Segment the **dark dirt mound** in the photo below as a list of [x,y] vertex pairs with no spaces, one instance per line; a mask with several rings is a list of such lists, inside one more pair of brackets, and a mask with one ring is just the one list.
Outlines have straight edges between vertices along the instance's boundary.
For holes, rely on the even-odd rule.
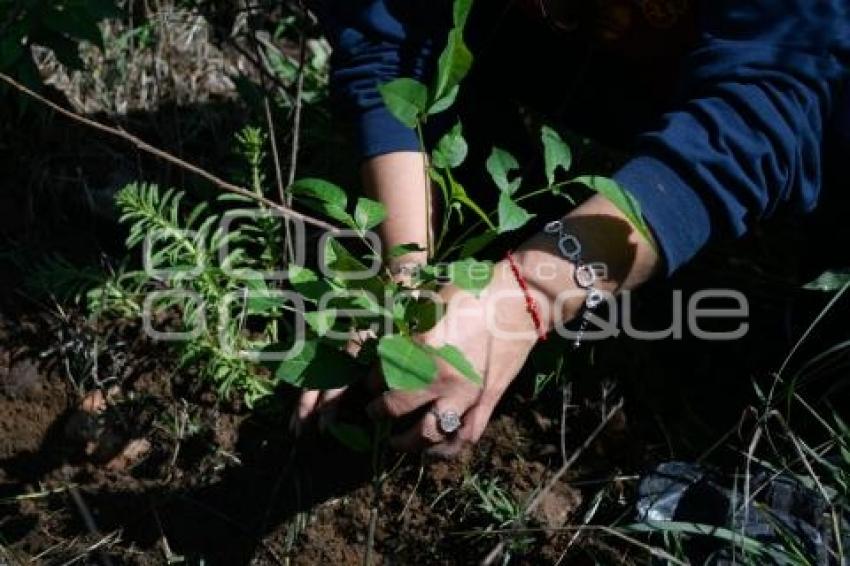
[[36,361],[29,359],[22,359],[0,367],[0,459],[6,459],[26,453],[36,453],[58,418],[69,407],[69,395],[63,383],[57,377],[47,379]]
[[[121,564],[155,564],[176,556],[212,564],[278,563],[290,556],[295,564],[360,564],[364,557],[371,509],[375,504],[378,518],[374,541],[375,563],[386,564],[475,562],[497,541],[481,535],[483,528],[498,528],[498,521],[483,510],[474,485],[495,485],[513,501],[521,502],[544,481],[547,471],[560,457],[549,429],[517,397],[510,402],[512,412],[528,418],[497,416],[477,451],[451,462],[388,454],[384,468],[390,471],[377,500],[374,496],[369,456],[350,452],[334,440],[315,433],[297,444],[288,436],[280,412],[247,414],[238,406],[218,402],[210,392],[181,390],[180,381],[168,368],[156,367],[124,381],[122,393],[111,396],[108,409],[96,416],[79,411],[80,396],[62,375],[62,367],[36,362],[30,352],[2,366],[0,396],[0,543],[12,559],[39,556],[48,564],[92,554],[93,545]],[[112,456],[134,437],[150,442],[150,449],[126,468],[112,466],[95,451],[81,449],[88,442],[113,439]],[[542,507],[541,523],[563,523],[581,503],[581,495],[565,485],[553,493],[551,503]],[[543,534],[535,537],[534,557],[552,559],[556,549]],[[14,358],[5,350],[4,360]]]
[[[371,515],[375,509],[374,562],[380,564],[476,564],[500,539],[490,532],[506,526],[515,511],[563,462],[560,425],[562,400],[555,386],[533,400],[534,375],[518,379],[476,450],[455,462],[387,454],[381,467],[388,474],[376,498],[369,455],[353,453],[328,436],[314,433],[296,442],[288,433],[287,417],[295,392],[283,392],[250,412],[239,403],[221,400],[189,373],[176,370],[170,353],[144,339],[136,326],[120,321],[96,328],[68,314],[63,321],[20,313],[4,317],[0,326],[0,561],[58,563],[82,557],[92,563],[102,551],[119,564],[159,564],[181,556],[193,564],[361,564],[366,551]],[[593,348],[584,361],[577,355],[576,389],[568,407],[567,452],[582,443],[612,403],[612,378],[627,395],[626,412],[617,416],[572,472],[545,500],[528,524],[534,530],[511,539],[509,546],[517,563],[555,563],[569,546],[573,531],[556,529],[580,523],[599,495],[606,501],[595,521],[616,520],[627,511],[635,474],[662,458],[698,456],[737,421],[752,389],[748,378],[772,359],[785,331],[772,317],[756,311],[750,339],[736,344],[641,344],[618,341]],[[107,408],[96,416],[80,414],[81,387],[70,377],[75,367],[55,342],[90,343],[87,332],[101,337],[117,355],[101,357],[101,373],[115,376]],[[591,560],[613,563],[635,561],[593,535],[582,535],[581,550],[570,553],[568,563]],[[147,443],[140,457],[114,467],[114,457],[135,439]],[[362,406],[352,402],[344,417],[363,420]]]

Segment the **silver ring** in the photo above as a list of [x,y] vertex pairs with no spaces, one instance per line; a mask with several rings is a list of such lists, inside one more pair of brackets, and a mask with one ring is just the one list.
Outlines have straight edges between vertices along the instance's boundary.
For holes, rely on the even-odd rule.
[[460,416],[457,411],[451,410],[440,412],[433,408],[430,412],[436,417],[438,426],[441,432],[445,434],[451,434],[456,431],[461,427],[462,423]]

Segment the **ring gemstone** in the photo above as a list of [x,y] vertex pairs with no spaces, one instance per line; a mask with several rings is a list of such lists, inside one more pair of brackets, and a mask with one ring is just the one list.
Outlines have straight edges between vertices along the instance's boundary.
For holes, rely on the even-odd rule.
[[449,410],[436,414],[439,426],[442,432],[446,434],[451,434],[460,428],[461,424],[461,420],[459,414],[455,411]]

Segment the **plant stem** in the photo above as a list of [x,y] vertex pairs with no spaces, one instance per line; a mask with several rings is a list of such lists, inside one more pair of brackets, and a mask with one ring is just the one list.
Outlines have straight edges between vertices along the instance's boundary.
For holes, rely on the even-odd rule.
[[[439,260],[442,261],[454,251],[463,245],[461,243],[468,239],[473,232],[481,226],[484,222],[479,219],[452,242],[448,249],[440,255]],[[519,203],[555,190],[574,182],[574,180],[568,180],[535,190],[531,192],[516,198],[515,202]],[[497,214],[498,210],[495,210],[484,216],[488,217]]]
[[[292,207],[292,197],[291,188],[295,181],[297,174],[297,166],[300,147],[302,110],[303,110],[303,98],[307,45],[305,36],[302,32],[299,40],[300,44],[298,73],[296,83],[296,89],[292,121],[292,137],[288,175],[285,193],[282,197],[281,203],[288,207]],[[293,262],[295,253],[293,249],[291,223],[286,219],[285,224],[285,236],[289,263]]]
[[378,515],[378,508],[383,482],[385,478],[382,467],[383,455],[385,446],[385,442],[388,436],[390,426],[388,421],[379,421],[374,424],[374,437],[372,445],[372,483],[373,491],[372,504],[370,508],[370,512],[366,547],[366,551],[364,557],[364,566],[371,566],[373,557],[374,547],[374,539],[376,530]]
[[423,168],[425,187],[426,230],[426,241],[427,255],[429,259],[435,254],[432,238],[432,213],[431,190],[431,184],[429,172],[430,167],[427,149],[425,145],[422,126],[422,122],[417,119],[416,129],[418,140],[424,163]]
[[[471,199],[464,195],[463,204],[473,210],[479,217],[481,222],[487,223],[488,228],[495,231],[496,227],[490,219],[488,214],[487,214]],[[457,184],[451,173],[451,169],[447,168],[446,173],[450,183],[453,186]]]

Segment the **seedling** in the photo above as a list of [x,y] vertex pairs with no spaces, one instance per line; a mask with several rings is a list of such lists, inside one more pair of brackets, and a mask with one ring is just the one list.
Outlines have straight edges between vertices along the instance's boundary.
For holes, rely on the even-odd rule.
[[[382,204],[362,197],[353,202],[346,190],[318,177],[299,180],[286,189],[286,197],[347,229],[367,252],[355,255],[337,234],[323,237],[318,270],[297,261],[285,265],[282,220],[262,207],[252,222],[240,222],[222,230],[222,219],[244,210],[246,198],[229,194],[215,202],[186,207],[184,192],[136,184],[127,187],[117,196],[124,222],[130,225],[129,248],[148,246],[148,272],[155,272],[138,290],[158,292],[157,300],[145,303],[159,311],[181,312],[185,328],[178,328],[187,339],[175,343],[182,364],[200,366],[202,377],[213,382],[223,396],[239,391],[250,405],[270,394],[281,381],[302,389],[340,388],[364,377],[372,363],[377,362],[390,389],[413,390],[426,387],[436,378],[438,358],[472,381],[481,384],[482,378],[460,351],[451,346],[430,349],[413,338],[439,321],[435,306],[410,291],[433,292],[448,282],[477,295],[491,280],[493,263],[471,257],[489,243],[526,225],[533,217],[520,202],[541,194],[560,194],[567,184],[580,181],[609,198],[646,234],[636,201],[612,181],[599,178],[557,179],[573,164],[570,148],[553,128],[540,130],[547,187],[525,192],[517,160],[503,149],[494,148],[485,166],[500,197],[497,210],[485,213],[455,178],[453,171],[465,161],[469,149],[459,122],[443,135],[431,152],[425,173],[444,199],[441,233],[429,255],[443,262],[422,268],[405,284],[397,283],[386,269],[366,267],[382,260],[371,231],[387,217]],[[452,27],[431,85],[403,77],[379,87],[387,107],[402,123],[417,131],[425,152],[422,130],[427,118],[451,108],[474,59],[462,37],[472,0],[455,0]],[[263,173],[267,140],[260,130],[247,127],[237,139],[237,150],[247,164],[246,182],[258,196],[270,196]],[[350,336],[369,330],[372,336],[354,360],[343,349]],[[349,428],[336,428],[335,435],[353,447],[365,448],[366,435]],[[464,210],[473,214],[470,228],[451,243],[445,242],[451,224],[464,222]],[[294,352],[289,355],[258,365],[258,353]],[[412,245],[389,250],[389,257],[411,251]],[[265,274],[286,268],[286,277],[269,279]],[[115,289],[103,289],[100,297],[114,297]]]

